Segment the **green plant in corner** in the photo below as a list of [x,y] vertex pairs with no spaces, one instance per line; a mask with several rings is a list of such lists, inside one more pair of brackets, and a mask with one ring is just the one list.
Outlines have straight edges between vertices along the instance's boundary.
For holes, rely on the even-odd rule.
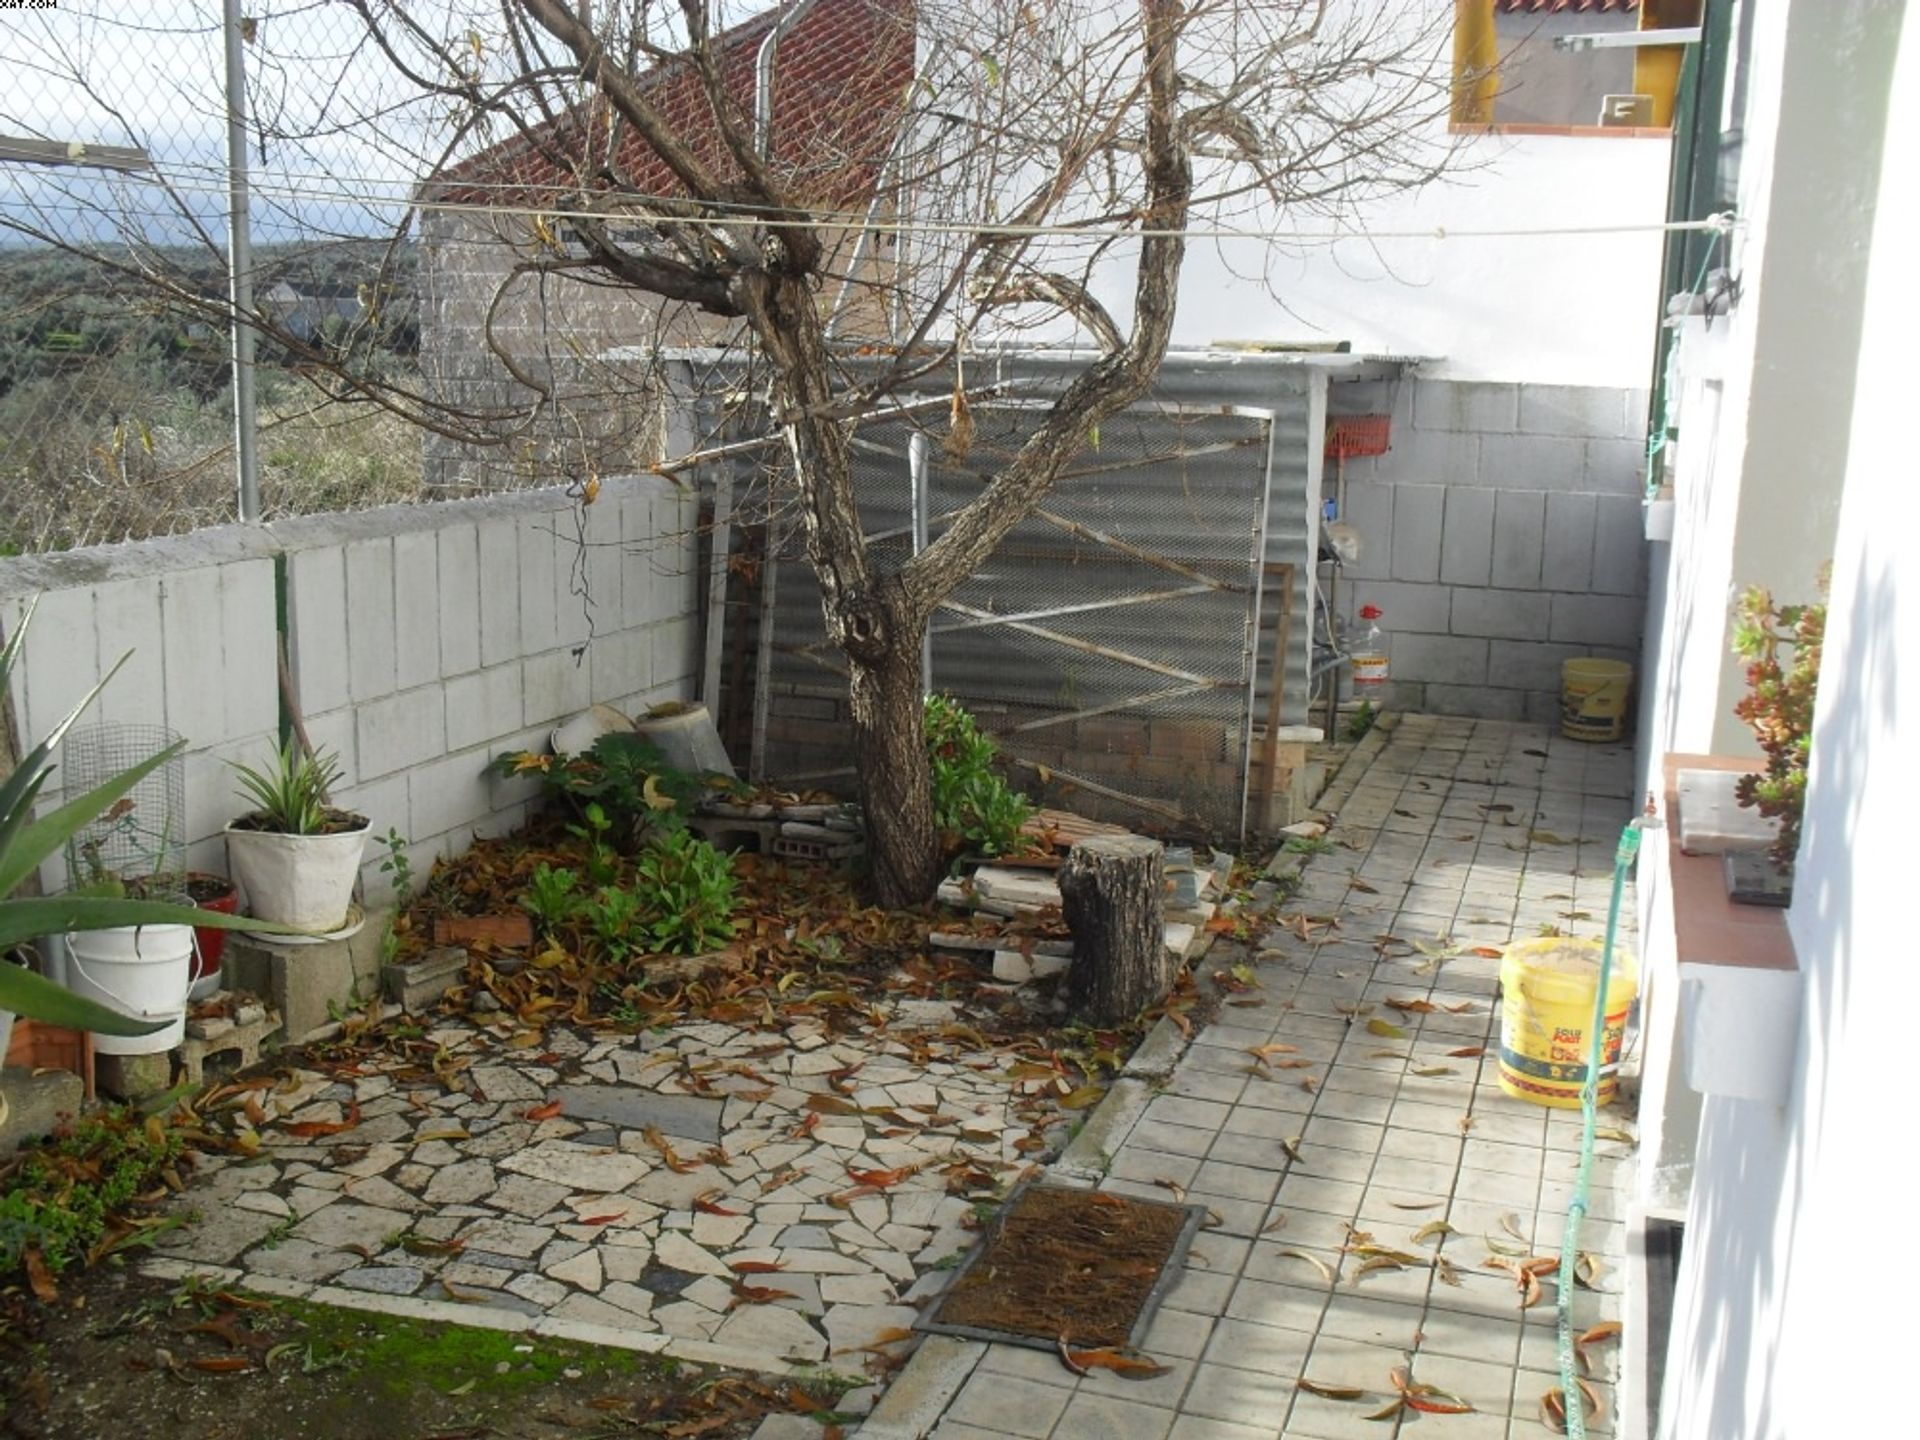
[[579,891],[579,877],[575,871],[541,862],[528,877],[527,885],[519,900],[544,935],[551,937],[556,930],[576,918],[588,900]]
[[950,697],[937,695],[925,699],[924,733],[931,769],[935,827],[952,843],[990,855],[1013,853],[1023,846],[1022,828],[1033,815],[1033,806],[992,767],[998,749],[992,739],[981,732],[974,717]]
[[[1747,694],[1734,705],[1734,714],[1751,726],[1767,762],[1765,772],[1742,777],[1735,792],[1739,803],[1781,823],[1771,855],[1782,868],[1791,864],[1797,850],[1804,806],[1814,709],[1827,614],[1826,600],[1804,605],[1777,605],[1767,589],[1750,586],[1736,605],[1733,649],[1746,663]],[[1824,571],[1819,585],[1824,596],[1827,581]]]
[[719,947],[734,935],[733,913],[738,900],[731,856],[688,831],[678,830],[656,837],[636,860],[634,890],[647,917],[646,932],[656,950],[669,953],[696,954]]
[[1363,699],[1349,718],[1346,727],[1346,734],[1348,739],[1356,742],[1364,737],[1373,727],[1377,719],[1377,714],[1370,700]]
[[396,906],[404,911],[413,899],[414,873],[408,849],[408,842],[395,827],[390,827],[386,835],[378,839],[388,852],[376,867],[390,878]]

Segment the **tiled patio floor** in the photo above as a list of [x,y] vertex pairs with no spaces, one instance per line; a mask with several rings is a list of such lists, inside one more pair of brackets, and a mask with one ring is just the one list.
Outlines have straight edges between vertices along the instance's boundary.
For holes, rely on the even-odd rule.
[[[1334,850],[1312,856],[1288,913],[1338,917],[1337,928],[1308,924],[1309,941],[1277,929],[1257,967],[1265,1006],[1226,1009],[1204,1029],[1115,1156],[1104,1188],[1167,1198],[1166,1180],[1215,1211],[1144,1347],[1171,1372],[1142,1382],[1100,1373],[1078,1381],[1051,1353],[988,1345],[933,1433],[940,1440],[1011,1436],[1077,1440],[1325,1440],[1400,1434],[1471,1440],[1545,1434],[1538,1403],[1555,1379],[1553,1285],[1524,1312],[1510,1275],[1485,1263],[1523,1233],[1538,1253],[1557,1254],[1574,1177],[1580,1115],[1512,1100],[1497,1090],[1495,1057],[1452,1059],[1448,1051],[1497,1043],[1497,960],[1471,952],[1555,926],[1573,935],[1602,933],[1617,835],[1632,812],[1630,749],[1574,743],[1537,726],[1406,716],[1364,774],[1335,788]],[[1597,1292],[1576,1292],[1578,1326],[1619,1315],[1624,1147],[1603,1142],[1583,1248],[1603,1258]],[[1466,1398],[1478,1413],[1365,1420],[1392,1397],[1388,1371],[1411,1356],[1412,1376]],[[1386,1246],[1442,1254],[1457,1269],[1450,1284],[1431,1265],[1358,1274],[1359,1259],[1340,1253],[1352,1226]],[[1249,1048],[1278,1041],[1312,1066],[1252,1075]],[[1329,1400],[1297,1388],[1300,1379],[1367,1389],[1365,1402]],[[1417,1244],[1414,1231],[1443,1218],[1453,1233]],[[1390,1000],[1430,1000],[1431,1013],[1396,1011]],[[1368,1030],[1376,1018],[1406,1030],[1409,1039]],[[1303,1253],[1339,1272],[1331,1286]],[[1595,1367],[1610,1379],[1612,1352],[1600,1352]],[[1609,1410],[1589,1429],[1611,1434]]]

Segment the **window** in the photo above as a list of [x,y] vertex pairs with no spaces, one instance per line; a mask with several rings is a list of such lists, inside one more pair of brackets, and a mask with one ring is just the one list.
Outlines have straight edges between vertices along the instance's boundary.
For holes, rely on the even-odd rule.
[[1458,128],[1546,129],[1556,132],[1599,130],[1635,132],[1669,127],[1681,55],[1681,47],[1624,45],[1566,49],[1555,46],[1560,38],[1698,25],[1703,0],[1456,0],[1453,121]]

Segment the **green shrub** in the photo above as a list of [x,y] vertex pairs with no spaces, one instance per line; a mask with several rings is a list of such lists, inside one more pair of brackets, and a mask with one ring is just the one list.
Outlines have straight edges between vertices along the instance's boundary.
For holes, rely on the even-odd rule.
[[73,1262],[85,1260],[108,1234],[115,1218],[137,1198],[161,1187],[163,1172],[180,1156],[185,1144],[178,1133],[129,1109],[109,1109],[78,1119],[46,1145],[22,1156],[0,1195],[0,1274],[18,1269],[29,1250],[37,1250],[50,1271],[58,1272]]
[[657,836],[637,858],[633,891],[646,918],[644,930],[653,950],[670,953],[695,954],[714,949],[734,936],[733,916],[737,901],[737,889],[731,856],[683,829]]
[[579,891],[579,876],[570,868],[555,868],[543,861],[533,871],[519,902],[543,933],[549,936],[579,915],[586,899]]
[[685,826],[685,814],[704,786],[703,777],[670,767],[657,747],[632,732],[615,732],[602,736],[587,752],[569,757],[513,752],[496,757],[488,769],[501,776],[536,774],[548,796],[559,800],[572,811],[583,816],[598,805],[612,834],[626,847],[646,837]]
[[1021,847],[1021,827],[1033,816],[1033,806],[992,767],[998,749],[992,739],[981,732],[973,716],[948,696],[929,696],[925,708],[925,736],[931,767],[935,827],[954,844],[989,855],[1006,854]]

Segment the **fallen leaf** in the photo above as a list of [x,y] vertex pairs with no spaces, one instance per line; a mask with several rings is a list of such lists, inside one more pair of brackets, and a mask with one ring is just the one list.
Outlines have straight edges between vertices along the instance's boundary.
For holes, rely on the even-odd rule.
[[1355,1401],[1365,1398],[1367,1392],[1360,1387],[1319,1382],[1307,1377],[1301,1377],[1295,1381],[1296,1388],[1321,1398],[1339,1401]]
[[1296,1249],[1284,1249],[1279,1252],[1280,1258],[1293,1258],[1306,1262],[1315,1268],[1329,1285],[1333,1284],[1336,1278],[1334,1270],[1318,1257],[1307,1252]]
[[1391,1059],[1406,1060],[1410,1058],[1408,1053],[1385,1049],[1380,1049],[1368,1053],[1367,1058],[1376,1059]]
[[38,1247],[29,1247],[23,1252],[22,1260],[28,1275],[31,1289],[36,1298],[43,1303],[50,1304],[58,1300],[58,1288]]
[[1621,1337],[1623,1328],[1620,1321],[1605,1321],[1596,1324],[1581,1334],[1577,1339],[1576,1343],[1582,1346],[1592,1345],[1616,1341]]
[[1637,1144],[1637,1139],[1632,1133],[1617,1127],[1598,1127],[1595,1132],[1596,1140],[1606,1140],[1630,1145]]
[[1287,1222],[1287,1217],[1285,1213],[1279,1213],[1258,1232],[1263,1235],[1275,1232],[1283,1228]]
[[1369,1033],[1386,1038],[1407,1038],[1409,1031],[1382,1018],[1368,1020],[1366,1028]]
[[1068,1369],[1084,1377],[1093,1369],[1109,1370],[1121,1378],[1136,1380],[1147,1380],[1170,1373],[1170,1369],[1141,1354],[1111,1347],[1074,1351],[1064,1336],[1057,1342],[1060,1354]]
[[284,1127],[284,1134],[298,1138],[310,1138],[330,1136],[346,1132],[358,1126],[360,1122],[360,1107],[357,1100],[350,1104],[343,1119],[337,1122],[310,1121],[290,1124]]
[[784,1262],[774,1261],[745,1260],[729,1263],[729,1268],[738,1274],[765,1274],[783,1271],[786,1267]]
[[1435,1236],[1443,1237],[1457,1232],[1455,1227],[1445,1220],[1434,1220],[1428,1222],[1417,1230],[1412,1237],[1414,1243],[1422,1243],[1429,1238]]
[[[832,1095],[816,1094],[811,1096],[806,1103],[806,1109],[816,1114],[843,1116],[860,1114],[860,1107],[848,1100]],[[1042,1067],[1046,1075],[1050,1077],[1054,1073]]]
[[1060,1109],[1071,1110],[1084,1109],[1098,1103],[1106,1093],[1105,1087],[1097,1084],[1091,1084],[1080,1087],[1054,1102]]
[[1384,1003],[1388,1006],[1406,1013],[1431,1014],[1439,1008],[1434,1003],[1425,999],[1388,997]]
[[1447,1051],[1448,1058],[1477,1058],[1483,1056],[1486,1052],[1486,1046],[1470,1046]]
[[1184,1202],[1187,1192],[1186,1187],[1182,1184],[1169,1178],[1157,1177],[1151,1182],[1173,1193],[1176,1201]]
[[1397,1397],[1380,1409],[1369,1413],[1364,1418],[1369,1421],[1385,1421],[1393,1419],[1398,1416],[1406,1404],[1405,1399]]
[[531,1108],[523,1112],[522,1118],[535,1122],[541,1122],[555,1118],[562,1113],[563,1106],[561,1101],[556,1100]]
[[717,1187],[701,1193],[693,1198],[692,1203],[694,1209],[702,1213],[722,1217],[738,1217],[745,1213],[727,1208],[718,1203],[718,1198],[724,1194],[723,1190]]
[[1434,1078],[1452,1075],[1458,1073],[1453,1067],[1441,1066],[1415,1067],[1410,1073],[1417,1077],[1426,1078]]

